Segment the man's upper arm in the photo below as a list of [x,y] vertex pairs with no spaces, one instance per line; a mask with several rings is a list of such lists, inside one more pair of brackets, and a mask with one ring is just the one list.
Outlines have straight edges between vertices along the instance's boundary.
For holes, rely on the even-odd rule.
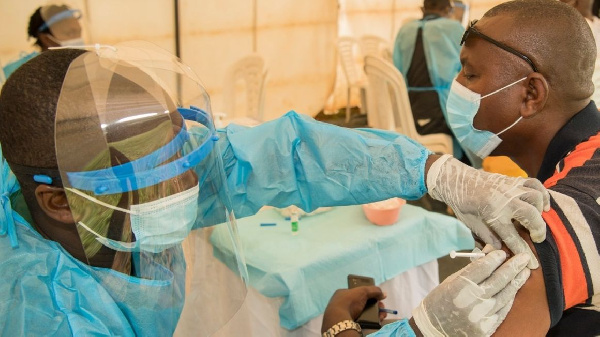
[[[518,292],[512,307],[504,321],[495,332],[493,336],[545,336],[550,327],[550,316],[542,268],[540,267],[531,271],[531,276]],[[528,232],[522,229],[518,229],[520,234],[530,246],[537,258],[537,254]]]

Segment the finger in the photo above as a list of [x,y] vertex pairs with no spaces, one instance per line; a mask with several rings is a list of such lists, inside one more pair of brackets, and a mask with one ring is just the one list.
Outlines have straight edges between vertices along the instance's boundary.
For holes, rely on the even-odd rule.
[[513,302],[519,289],[523,286],[528,279],[531,274],[531,269],[525,268],[517,275],[513,281],[512,281],[494,297],[495,301],[495,306],[490,310],[489,314],[493,314],[498,312],[508,304]]
[[[379,314],[379,320],[382,321],[387,317],[387,313],[382,311],[380,311]],[[378,302],[378,306],[380,309],[384,309],[385,307],[384,303],[380,301]]]
[[482,252],[486,254],[488,254],[494,250],[494,247],[492,246],[493,245],[487,244],[482,248]]
[[535,189],[542,193],[543,205],[543,210],[545,211],[549,211],[550,207],[550,196],[548,191],[539,180],[530,178],[526,179],[522,186]]
[[[484,297],[489,298],[494,296],[510,286],[517,277],[522,277],[518,281],[522,281],[520,285],[524,282],[522,279],[524,275],[520,274],[524,269],[530,271],[526,267],[529,261],[529,256],[524,253],[516,255],[502,264],[499,268],[494,271],[490,277],[481,283],[481,286],[485,293]],[[500,306],[504,306],[505,302]],[[515,294],[517,289],[516,287]]]
[[529,231],[532,241],[538,243],[544,241],[546,236],[546,224],[540,213],[533,206],[529,205],[525,205],[518,209],[513,213],[512,218],[516,220]]
[[493,245],[497,249],[501,249],[501,242],[498,238],[488,226],[479,218],[474,215],[468,214],[458,214],[457,212],[457,216],[472,232],[474,234],[485,243]]
[[475,304],[469,313],[468,318],[470,322],[482,322],[485,320],[490,318],[494,314],[489,314],[494,306],[495,306],[496,300],[492,298],[488,298],[479,301]]
[[486,328],[486,335],[489,336],[493,334],[504,320],[512,307],[514,300],[511,300],[503,307],[499,310],[492,316],[496,316],[495,322],[487,327]]
[[365,294],[368,299],[374,299],[381,300],[385,298],[385,296],[383,292],[380,287],[374,286],[361,286],[363,287],[352,288],[354,289],[358,289],[362,291],[364,291]]
[[540,214],[543,210],[544,205],[543,204],[543,194],[536,190],[528,190],[524,192],[523,192],[519,195],[519,199],[535,207]]
[[477,284],[481,283],[483,281],[489,277],[505,260],[507,255],[504,251],[500,250],[495,250],[483,257],[471,263],[465,267],[461,273],[461,276]]
[[[474,254],[481,253],[482,253],[481,249],[477,247],[475,247],[472,251],[471,253],[476,253]],[[472,256],[474,257],[470,257],[470,261],[472,262],[482,257],[476,256],[478,257],[476,257]],[[485,254],[482,255],[485,256]]]
[[511,251],[515,254],[523,253],[527,253],[530,258],[528,266],[531,269],[535,269],[539,267],[539,264],[533,252],[529,246],[519,234],[513,224],[509,221],[502,221],[502,219],[497,219],[489,225],[497,234]]
[[[509,283],[497,296],[483,301],[474,307],[469,315],[469,319],[473,321],[474,320],[480,319],[480,327],[487,337],[493,334],[506,317],[512,306],[518,290],[523,285],[530,275],[530,269],[525,268],[516,276],[514,280]],[[494,304],[492,309],[489,310],[490,303]],[[482,313],[487,313],[482,317]]]

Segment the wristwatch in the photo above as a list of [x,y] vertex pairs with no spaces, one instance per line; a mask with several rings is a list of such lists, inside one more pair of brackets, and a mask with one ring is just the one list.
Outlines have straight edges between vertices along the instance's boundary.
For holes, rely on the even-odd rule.
[[339,333],[343,331],[351,329],[355,330],[361,334],[362,337],[362,332],[361,328],[359,324],[351,320],[345,320],[336,324],[330,328],[321,335],[324,337],[333,337],[337,335]]

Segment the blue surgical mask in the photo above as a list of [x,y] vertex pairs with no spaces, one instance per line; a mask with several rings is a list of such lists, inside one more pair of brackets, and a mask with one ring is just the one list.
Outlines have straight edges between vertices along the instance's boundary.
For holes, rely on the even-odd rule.
[[462,85],[455,79],[450,89],[446,106],[448,123],[459,143],[471,161],[474,167],[481,167],[482,159],[488,156],[502,141],[499,136],[517,124],[522,118],[521,116],[512,124],[500,132],[496,134],[486,130],[479,130],[475,128],[473,124],[474,118],[478,111],[480,106],[480,101],[484,98],[491,96],[526,79],[525,77],[483,96],[474,92]]
[[151,202],[131,205],[129,210],[121,208],[105,203],[75,189],[68,188],[68,190],[100,205],[119,211],[130,213],[131,228],[136,238],[136,242],[123,242],[110,239],[97,233],[82,222],[78,222],[79,225],[96,236],[97,240],[111,249],[128,252],[135,251],[143,251],[157,253],[181,243],[188,235],[197,217],[199,185],[192,188]]

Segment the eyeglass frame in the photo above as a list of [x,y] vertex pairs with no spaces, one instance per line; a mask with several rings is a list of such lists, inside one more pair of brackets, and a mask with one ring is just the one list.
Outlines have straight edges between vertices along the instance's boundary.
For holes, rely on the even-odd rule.
[[466,30],[463,35],[460,44],[461,46],[465,43],[470,34],[473,33],[476,35],[504,50],[515,55],[524,60],[531,66],[534,72],[539,72],[537,68],[533,62],[529,57],[522,53],[482,33],[473,27],[479,20],[473,20],[470,25]]

